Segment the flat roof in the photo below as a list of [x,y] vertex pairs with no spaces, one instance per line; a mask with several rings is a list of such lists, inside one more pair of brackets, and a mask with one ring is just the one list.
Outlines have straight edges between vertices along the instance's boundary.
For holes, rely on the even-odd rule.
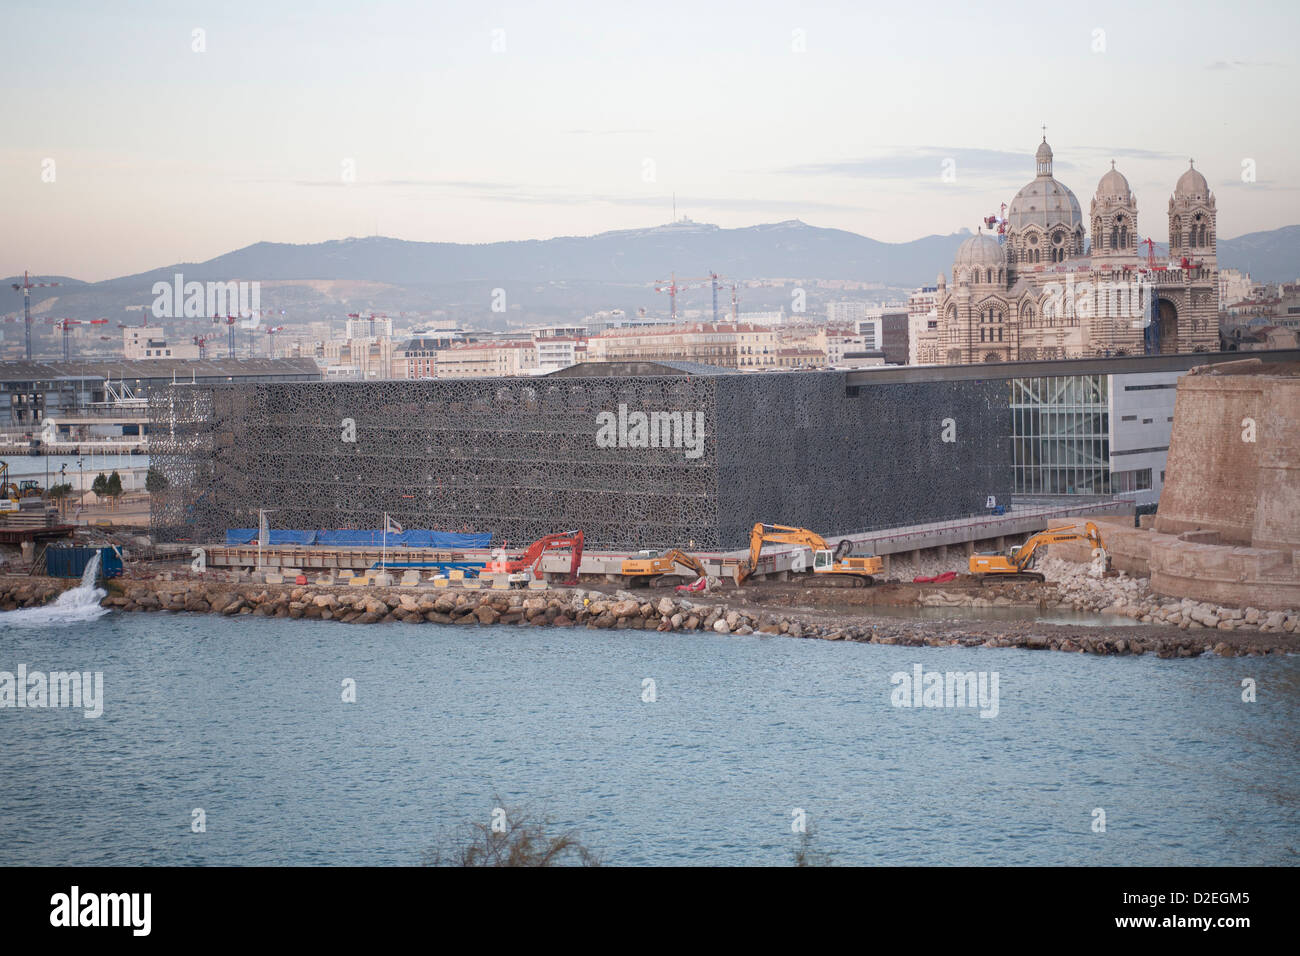
[[213,359],[197,360],[169,359],[54,362],[0,361],[0,382],[52,381],[74,379],[107,379],[132,381],[186,379],[266,377],[271,376],[299,378],[308,377],[322,378],[321,370],[312,358]]
[[1252,350],[1245,352],[1180,353],[1166,355],[1105,357],[1074,359],[952,365],[885,366],[847,372],[848,386],[923,382],[1054,377],[1100,374],[1135,374],[1187,370],[1196,366],[1254,358],[1267,362],[1283,363],[1300,362],[1300,350]]

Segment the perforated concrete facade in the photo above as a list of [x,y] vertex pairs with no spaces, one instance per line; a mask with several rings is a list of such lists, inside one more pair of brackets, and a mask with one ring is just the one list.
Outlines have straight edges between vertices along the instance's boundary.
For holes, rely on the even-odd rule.
[[[983,513],[988,495],[1007,501],[1011,483],[1007,390],[1002,380],[849,386],[843,372],[486,379],[446,381],[175,387],[151,397],[152,465],[168,479],[168,489],[154,498],[152,524],[163,540],[217,541],[229,527],[256,527],[258,508],[272,509],[270,524],[279,528],[379,528],[385,511],[406,527],[492,532],[494,543],[520,546],[551,532],[581,527],[589,548],[627,549],[691,545],[700,551],[744,548],[756,520],[808,527],[828,535]],[[636,428],[636,412],[678,414],[703,424],[703,442],[654,448]]]

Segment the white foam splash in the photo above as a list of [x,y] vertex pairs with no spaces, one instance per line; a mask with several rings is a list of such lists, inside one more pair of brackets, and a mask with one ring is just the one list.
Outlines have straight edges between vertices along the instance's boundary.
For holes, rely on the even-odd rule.
[[97,551],[86,566],[79,585],[62,593],[53,603],[41,607],[29,608],[0,613],[0,627],[48,627],[87,623],[108,613],[108,609],[100,606],[100,602],[107,592],[95,585],[102,555]]

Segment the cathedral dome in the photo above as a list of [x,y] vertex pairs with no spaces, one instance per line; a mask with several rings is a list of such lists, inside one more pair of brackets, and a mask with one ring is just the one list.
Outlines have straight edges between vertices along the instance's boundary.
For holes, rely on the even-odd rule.
[[1054,226],[1065,225],[1072,231],[1082,223],[1081,208],[1074,194],[1052,176],[1052,151],[1044,138],[1036,153],[1037,177],[1018,192],[1008,208],[1007,218],[1010,229],[1017,232],[1032,224],[1046,230]]
[[1132,200],[1132,193],[1127,179],[1112,165],[1112,169],[1104,174],[1099,183],[1096,194],[1099,199],[1118,199],[1126,202]]
[[1006,260],[1002,245],[992,236],[985,234],[978,234],[967,239],[959,246],[954,261],[954,267],[1000,268],[1005,266]]
[[1177,182],[1174,194],[1176,198],[1189,199],[1203,199],[1208,198],[1209,192],[1208,184],[1204,176],[1192,166],[1189,165],[1189,169],[1183,173]]

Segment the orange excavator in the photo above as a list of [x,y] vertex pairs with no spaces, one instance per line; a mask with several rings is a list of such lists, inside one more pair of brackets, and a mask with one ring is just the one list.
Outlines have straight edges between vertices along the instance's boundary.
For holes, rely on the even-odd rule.
[[786,543],[800,545],[813,551],[813,581],[836,586],[864,587],[874,583],[873,575],[883,570],[883,560],[876,556],[848,556],[853,546],[849,539],[842,539],[833,551],[823,537],[816,533],[802,528],[760,523],[753,525],[749,558],[740,567],[736,582],[742,584],[755,571],[764,543]]
[[629,585],[647,583],[653,587],[665,586],[678,583],[677,578],[686,576],[681,569],[691,573],[690,582],[707,576],[707,571],[697,558],[679,549],[672,549],[667,551],[641,551],[625,560],[621,567],[621,573]]
[[532,543],[519,558],[495,560],[488,563],[484,569],[496,573],[504,573],[510,576],[511,583],[525,583],[529,577],[537,577],[537,569],[543,555],[550,550],[569,550],[571,554],[570,576],[563,582],[570,587],[578,583],[578,570],[581,560],[583,545],[583,533],[580,529],[566,532],[549,535]]
[[1030,536],[1023,545],[1013,547],[1007,552],[976,553],[969,557],[969,571],[984,584],[991,581],[1026,580],[1042,582],[1046,579],[1043,574],[1029,570],[1033,565],[1036,553],[1039,548],[1053,543],[1080,540],[1086,540],[1105,557],[1104,544],[1098,528],[1093,522],[1087,522],[1081,532],[1076,525],[1051,528]]

